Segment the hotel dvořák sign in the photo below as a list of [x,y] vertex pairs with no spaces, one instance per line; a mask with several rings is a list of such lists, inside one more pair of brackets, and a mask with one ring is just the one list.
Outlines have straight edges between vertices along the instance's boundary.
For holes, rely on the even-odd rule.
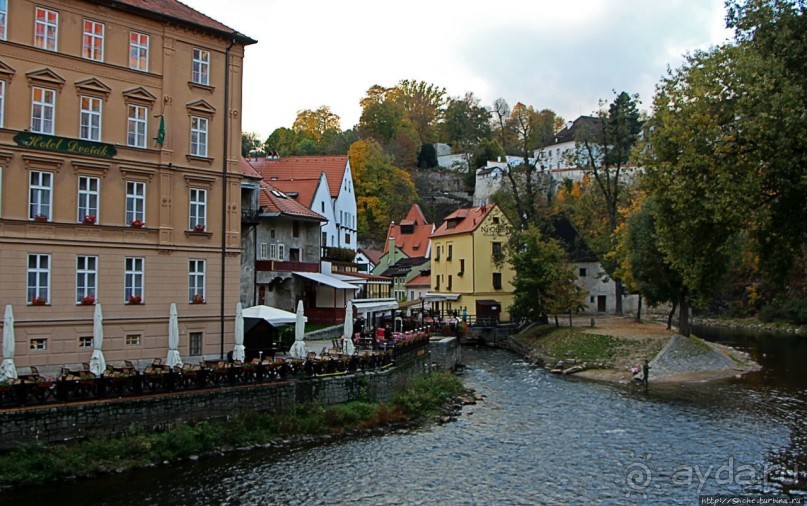
[[12,139],[20,146],[29,148],[56,152],[73,155],[79,155],[103,158],[112,158],[117,155],[116,147],[110,144],[47,135],[27,132],[20,132]]

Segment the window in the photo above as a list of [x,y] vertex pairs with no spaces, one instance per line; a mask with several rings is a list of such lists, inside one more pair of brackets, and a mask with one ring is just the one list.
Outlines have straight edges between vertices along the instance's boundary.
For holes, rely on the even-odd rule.
[[274,260],[277,256],[277,245],[275,244],[270,244],[269,247],[269,257]]
[[47,350],[47,338],[34,338],[30,340],[30,350]]
[[37,6],[35,13],[35,19],[34,42],[35,47],[52,51],[57,51],[58,22],[58,13],[54,11],[48,10]]
[[192,82],[198,84],[205,85],[205,86],[209,85],[210,52],[205,50],[194,48],[193,51],[192,74]]
[[437,246],[436,248],[435,259],[437,261],[441,260],[440,259],[441,250],[441,246]]
[[7,20],[7,0],[0,0],[0,40],[6,40]]
[[260,243],[259,250],[259,259],[267,259],[268,257],[268,247],[267,243]]
[[128,105],[127,145],[134,147],[147,148],[147,108],[142,106]]
[[191,141],[190,152],[191,156],[206,157],[208,152],[207,147],[208,121],[206,118],[196,117],[191,117]]
[[497,216],[493,216],[492,219],[493,224],[496,225],[500,224],[500,218]]
[[190,191],[190,208],[189,212],[190,218],[190,230],[194,230],[198,227],[204,230],[206,223],[206,212],[207,190],[201,189],[192,189]]
[[435,284],[435,290],[439,290],[440,288],[440,275],[436,275],[435,278],[436,283]]
[[46,254],[28,254],[27,279],[27,300],[32,304],[45,304],[49,302],[50,270],[50,255]]
[[346,245],[349,245],[350,243],[350,235],[349,233],[345,233],[345,237],[344,241]]
[[502,244],[499,242],[492,242],[492,254],[494,262],[501,262],[503,259]]
[[80,138],[86,140],[97,141],[101,141],[101,123],[102,103],[100,98],[83,96],[82,95],[81,100],[80,127]]
[[81,336],[77,339],[79,339],[78,346],[80,348],[92,348],[93,346],[93,337],[91,336]]
[[199,302],[205,300],[205,260],[189,260],[189,279],[188,290],[189,302]]
[[144,288],[144,258],[125,257],[124,290],[124,301],[128,303],[138,299],[138,303],[143,302]]
[[458,273],[458,276],[462,276],[464,274],[465,266],[465,259],[461,259],[459,260],[460,264],[460,269]]
[[321,232],[321,245],[322,247],[326,247],[327,245],[327,233],[325,232]]
[[35,133],[49,134],[53,135],[54,131],[55,115],[55,91],[49,89],[34,87],[32,91],[33,95],[32,102],[31,131]]
[[104,24],[99,22],[88,20],[84,20],[84,25],[82,51],[82,57],[97,61],[103,61],[104,29]]
[[198,356],[202,355],[202,346],[203,332],[189,332],[189,354],[192,356]]
[[[4,107],[5,99],[4,101],[5,95],[5,81],[0,81],[0,128],[4,127]],[[0,0],[1,3],[4,0]]]
[[283,244],[278,244],[278,259],[280,260],[284,260],[285,256],[285,245]]
[[97,291],[97,269],[98,257],[94,256],[77,256],[76,273],[76,302],[80,304],[85,297],[92,297],[97,303],[96,289]]
[[587,272],[586,268],[580,268],[579,271],[579,277],[585,277],[587,276]]
[[29,198],[29,219],[42,220],[47,221],[51,220],[53,177],[52,173],[36,171],[30,171]]
[[78,185],[78,209],[77,220],[79,223],[87,221],[96,222],[98,215],[98,210],[99,188],[100,181],[98,177],[79,176]]
[[502,287],[502,282],[501,273],[493,273],[492,276],[493,288],[496,289],[501,289]]
[[139,334],[127,334],[125,337],[125,345],[128,346],[140,346],[141,342],[141,335]]
[[130,38],[129,61],[129,67],[136,70],[143,71],[148,71],[149,36],[148,35],[135,32],[130,32]]
[[270,238],[274,239],[275,237],[275,229],[270,229]]
[[449,291],[451,290],[453,285],[452,280],[452,275],[448,275],[447,290]]
[[145,222],[145,197],[146,187],[144,182],[133,182],[131,181],[126,183],[126,215],[125,217],[126,223],[131,224],[136,221],[143,223]]
[[446,259],[449,260],[451,260],[453,255],[453,245],[449,243],[448,247]]
[[299,237],[299,222],[297,221],[293,221],[292,226],[292,236],[295,238]]
[[320,203],[321,205],[321,212],[324,213],[325,211],[325,206],[324,202],[321,201]]

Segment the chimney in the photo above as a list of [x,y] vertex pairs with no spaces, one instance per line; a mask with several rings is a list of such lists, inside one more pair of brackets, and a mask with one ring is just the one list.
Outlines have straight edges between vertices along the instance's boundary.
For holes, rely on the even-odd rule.
[[395,264],[395,253],[396,249],[395,244],[395,239],[392,235],[389,239],[389,248],[387,258],[388,265],[391,266]]

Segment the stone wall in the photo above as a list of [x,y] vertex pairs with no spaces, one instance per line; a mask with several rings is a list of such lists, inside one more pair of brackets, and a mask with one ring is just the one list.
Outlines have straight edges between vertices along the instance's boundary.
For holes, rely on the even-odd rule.
[[385,402],[414,377],[425,375],[429,370],[431,358],[428,350],[422,349],[398,358],[395,366],[373,372],[298,379],[203,390],[176,392],[172,394],[12,409],[0,412],[0,449],[8,449],[22,443],[42,442],[50,444],[100,434],[119,434],[136,425],[147,430],[158,430],[177,423],[226,418],[232,415],[256,411],[278,413],[287,412],[299,403],[312,402],[323,404],[335,404],[365,398]]
[[432,368],[443,371],[453,371],[461,361],[461,349],[459,339],[455,337],[447,337],[440,339],[431,339],[430,345]]

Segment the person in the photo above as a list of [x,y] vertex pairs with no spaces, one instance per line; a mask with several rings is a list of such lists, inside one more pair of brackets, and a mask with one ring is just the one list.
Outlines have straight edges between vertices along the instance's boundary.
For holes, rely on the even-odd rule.
[[392,331],[388,325],[385,325],[384,330],[384,339],[387,343],[391,342],[392,338]]
[[643,378],[642,376],[642,381],[645,388],[646,390],[648,387],[648,380],[650,366],[646,358],[642,367]]
[[467,311],[467,306],[463,308],[462,315],[462,321],[467,323],[468,312]]

